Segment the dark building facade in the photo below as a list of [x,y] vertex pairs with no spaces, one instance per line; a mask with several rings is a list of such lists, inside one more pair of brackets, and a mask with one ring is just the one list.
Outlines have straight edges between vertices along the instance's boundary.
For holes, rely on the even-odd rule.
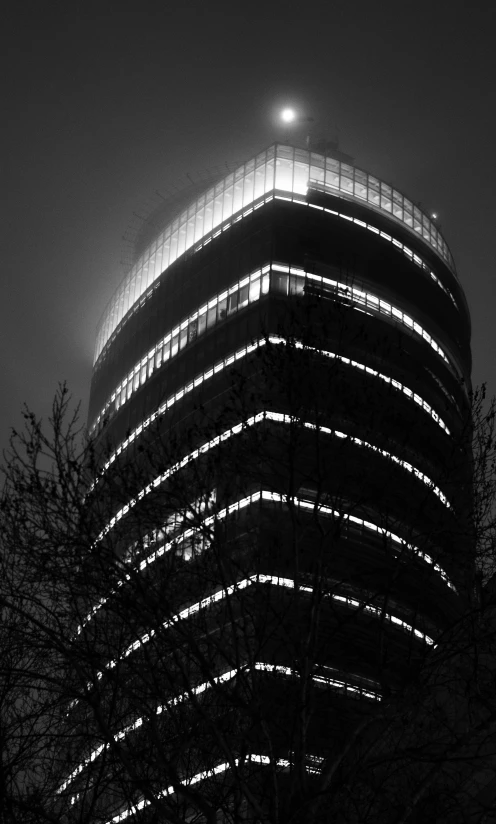
[[[243,766],[263,808],[269,808],[275,795],[262,776],[275,773],[292,805],[302,804],[301,764],[309,781],[318,781],[329,759],[357,723],[401,687],[452,624],[471,585],[472,564],[466,530],[471,458],[467,443],[471,359],[469,314],[452,256],[434,220],[393,187],[335,157],[277,143],[164,217],[164,227],[142,252],[104,313],[98,335],[88,417],[102,476],[122,478],[97,540],[99,546],[112,541],[151,593],[164,563],[177,580],[167,606],[138,623],[119,653],[101,667],[100,681],[122,661],[145,656],[163,633],[163,688],[154,690],[160,707],[193,703],[202,690],[218,696],[208,711],[216,717],[222,705],[222,747],[213,733],[197,733],[185,757],[174,750],[174,769],[148,779],[162,798],[179,799],[179,787],[226,780]],[[153,807],[145,794],[126,802],[115,787],[111,821],[124,820]],[[126,718],[140,716],[140,736],[151,719],[130,701],[120,724],[129,739],[139,734]],[[82,633],[98,625],[112,594],[88,612]],[[182,799],[182,820],[203,818],[195,799]],[[73,787],[99,760],[89,754],[71,776]],[[302,683],[308,696],[305,736],[294,720],[301,711]],[[251,704],[235,704],[235,684],[253,692]],[[190,651],[189,638],[201,644],[208,671]],[[261,819],[246,794],[242,802],[245,818]],[[236,805],[224,786],[224,820]],[[129,586],[123,577],[114,593]]]

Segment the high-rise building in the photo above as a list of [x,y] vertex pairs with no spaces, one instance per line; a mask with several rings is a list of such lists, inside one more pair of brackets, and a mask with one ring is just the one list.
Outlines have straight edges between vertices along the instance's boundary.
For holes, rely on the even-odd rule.
[[[201,192],[191,188],[189,202],[172,201],[145,226],[136,261],[106,309],[98,331],[89,414],[101,475],[114,491],[97,543],[111,546],[128,570],[85,618],[84,629],[99,641],[112,598],[115,651],[106,639],[98,680],[123,690],[111,729],[132,758],[133,738],[153,743],[155,756],[127,793],[110,777],[109,821],[123,820],[153,807],[140,779],[184,820],[208,818],[195,793],[182,797],[180,788],[210,786],[204,797],[227,819],[235,808],[254,820],[274,802],[274,775],[287,804],[306,806],[309,791],[302,778],[314,783],[355,724],[402,687],[456,617],[471,583],[472,561],[466,525],[471,471],[467,424],[471,369],[469,312],[451,254],[435,220],[394,187],[355,167],[347,157],[275,144]],[[95,746],[69,784],[76,786],[100,761]],[[129,591],[128,608],[141,616],[127,620],[124,592]],[[147,668],[155,674],[132,688]]]

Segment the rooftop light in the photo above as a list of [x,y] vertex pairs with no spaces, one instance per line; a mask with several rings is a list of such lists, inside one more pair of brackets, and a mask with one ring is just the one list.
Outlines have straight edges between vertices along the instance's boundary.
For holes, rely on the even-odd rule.
[[296,118],[296,114],[294,110],[290,108],[285,108],[281,113],[281,118],[285,123],[289,123],[293,122]]

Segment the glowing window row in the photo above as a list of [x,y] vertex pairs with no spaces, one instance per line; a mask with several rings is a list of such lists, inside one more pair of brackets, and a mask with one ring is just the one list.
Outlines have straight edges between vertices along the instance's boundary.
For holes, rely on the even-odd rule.
[[[237,501],[225,508],[205,518],[202,525],[187,528],[178,536],[153,550],[149,555],[140,561],[136,569],[141,572],[173,549],[177,551],[182,543],[202,533],[204,529],[251,505],[260,501],[269,501],[273,503],[287,503],[287,499],[278,493],[262,491],[256,492]],[[345,513],[341,512],[323,504],[319,504],[317,510],[319,514],[340,519],[360,529],[374,533],[386,538],[400,548],[399,552],[406,550],[418,557],[432,567],[447,585],[451,589],[456,592],[456,588],[444,570],[431,556],[412,544],[407,542],[391,531],[380,527],[370,521]],[[108,596],[100,599],[98,603],[93,607],[77,630],[77,634],[81,633],[83,629],[99,610],[116,594],[117,590],[130,580],[130,575],[126,574],[123,579],[118,581],[115,589],[109,592]],[[291,501],[301,509],[316,512],[316,502],[299,497],[294,497]],[[168,477],[179,468],[178,464],[170,470]],[[105,529],[98,538],[102,539],[105,533]],[[184,559],[192,558],[191,554]],[[138,497],[131,506],[136,504]],[[106,529],[111,529],[110,524]]]
[[261,295],[269,293],[270,265],[260,268],[211,299],[170,331],[151,348],[145,357],[138,362],[113,392],[91,428],[91,432],[108,413],[114,413],[149,379],[156,370],[173,358],[189,344],[217,324],[233,314],[259,299]]
[[[135,507],[138,502],[151,493],[177,472],[202,455],[249,427],[266,420],[290,424],[296,420],[285,414],[268,411],[263,411],[228,429],[215,437],[184,457],[170,468],[148,483],[141,491],[116,513],[100,533],[96,540],[98,542],[113,529],[115,525]],[[425,473],[423,473],[408,462],[401,459],[384,450],[356,437],[347,435],[324,426],[320,426],[318,431],[349,441],[383,456],[392,461],[421,481],[431,491],[436,495],[447,508],[452,507],[444,494]],[[315,424],[303,421],[298,421],[300,425],[306,428],[317,429]]]
[[[122,661],[144,646],[161,631],[170,629],[180,622],[214,605],[255,584],[268,584],[275,586],[298,591],[309,595],[313,595],[313,588],[295,583],[293,579],[265,574],[256,574],[223,588],[185,608],[162,623],[160,629],[152,629],[148,632],[144,633],[127,647],[120,656],[109,661],[103,670],[96,673],[97,680],[101,680],[105,671],[113,669]],[[323,596],[342,605],[346,608],[359,611],[371,615],[400,628],[404,631],[429,645],[434,645],[433,639],[409,623],[392,614],[384,612],[382,608],[346,595],[339,595],[335,593],[330,593]],[[261,496],[268,500],[275,501],[274,493],[264,491]],[[278,496],[279,500],[283,503],[283,496]]]
[[[437,276],[419,255],[415,253],[409,248],[385,232],[368,223],[333,210],[302,201],[298,199],[293,202],[314,208],[341,218],[367,229],[373,233],[390,242],[397,248],[401,250],[406,257],[429,274],[433,280],[451,300],[458,311],[458,307],[453,295],[449,289],[445,287]],[[233,221],[235,223],[274,198],[269,197],[257,205],[245,211]],[[128,320],[134,312],[143,305],[146,300],[152,296],[154,292],[147,292],[126,316]],[[207,237],[195,247],[195,251],[201,249],[220,233],[220,230],[211,237]],[[105,348],[114,340],[121,328],[122,321],[107,342]],[[226,231],[231,225],[230,223],[223,226],[222,231]],[[276,199],[290,200],[294,199],[276,196]]]
[[341,299],[352,302],[405,327],[409,332],[419,336],[436,352],[458,377],[459,371],[453,369],[452,362],[432,336],[407,314],[388,302],[379,298],[372,293],[333,279],[310,273],[296,267],[273,263],[251,274],[214,297],[169,332],[152,347],[144,358],[138,361],[113,392],[98,415],[90,430],[90,435],[94,433],[100,422],[120,409],[140,387],[144,385],[153,373],[208,330],[234,313],[259,300],[260,296],[268,293],[303,294],[308,282],[317,283],[330,290]]
[[164,271],[183,254],[242,210],[276,191],[306,196],[309,188],[319,188],[346,199],[365,201],[372,208],[389,214],[434,248],[455,274],[454,263],[446,243],[434,223],[417,207],[399,192],[371,175],[332,158],[286,146],[275,145],[244,164],[194,201],[160,233],[141,256],[109,302],[98,329],[95,357],[96,361],[110,337],[132,307]]
[[[94,367],[98,363],[101,357],[120,333],[127,322],[147,301],[153,297],[157,285],[154,281],[153,289],[149,287],[145,293],[136,301],[116,327],[100,351],[100,354],[94,358]],[[226,223],[217,231],[210,235],[206,236],[194,247],[194,252],[198,251],[208,244],[223,232],[228,231],[232,225],[238,222],[274,199],[273,195],[265,197],[262,201],[246,209],[231,221]]]
[[133,563],[139,554],[143,551],[162,541],[166,540],[168,536],[180,529],[185,529],[187,524],[193,520],[197,520],[199,515],[211,510],[216,501],[216,490],[214,489],[207,492],[196,499],[188,502],[186,511],[177,511],[169,515],[161,527],[155,528],[143,536],[140,541],[134,542],[130,545],[123,559],[123,563]]
[[[264,766],[272,766],[279,770],[288,770],[291,766],[291,762],[287,759],[280,758],[276,759],[260,754],[249,753],[242,759],[234,758],[234,766],[237,768],[247,763],[252,763]],[[192,786],[200,782],[217,776],[226,772],[232,768],[231,763],[224,762],[213,768],[201,771],[190,778],[180,782],[185,786]],[[109,820],[104,824],[118,824],[130,816],[134,815],[149,806],[151,802],[144,798],[137,804],[129,807]],[[322,757],[307,754],[306,759],[311,762],[305,768],[307,772],[320,775],[320,767],[324,760]],[[158,793],[157,798],[164,798],[177,793],[172,785]]]
[[[232,353],[173,394],[129,434],[110,455],[100,471],[100,477],[104,474],[120,455],[147,429],[184,397],[198,387],[236,362],[248,356],[263,346],[268,342],[275,345],[289,343],[286,339],[279,336],[270,335],[267,339],[261,339]],[[293,341],[295,346],[341,362],[370,376],[381,380],[401,393],[418,405],[436,422],[449,437],[450,431],[440,416],[434,411],[432,407],[417,394],[400,382],[372,368],[353,360],[329,351],[304,346],[299,341]],[[90,487],[91,492],[95,486],[95,482]]]
[[[171,707],[202,694],[214,686],[228,683],[241,673],[245,674],[252,670],[287,676],[293,678],[300,678],[299,673],[289,667],[260,662],[256,662],[252,667],[236,668],[214,677],[207,681],[175,697],[163,705],[159,705],[155,711],[155,715],[159,715],[165,712]],[[314,675],[310,678],[316,684],[335,689],[355,697],[362,697],[379,702],[382,698],[379,684],[374,681],[377,691],[373,691],[350,681],[318,675]],[[87,766],[95,761],[109,745],[102,744],[93,749],[91,753],[78,765],[57,790],[57,794],[62,793],[84,770]],[[117,742],[138,729],[148,720],[139,716],[133,723],[127,726],[113,736],[114,740]],[[354,677],[359,680],[359,675]]]
[[[303,206],[312,208],[345,220],[369,231],[392,244],[404,254],[409,260],[413,262],[421,269],[426,272],[441,290],[449,297],[458,312],[459,308],[453,294],[442,282],[421,256],[389,234],[379,229],[374,225],[340,212],[293,197],[285,197],[275,194],[274,199],[288,201]],[[251,208],[238,217],[234,222],[237,222],[247,215],[269,202],[273,198],[265,198],[264,201],[258,204],[252,209]],[[195,246],[195,252],[201,249],[220,233],[220,231],[211,236],[206,238],[201,242]],[[231,224],[222,228],[222,232],[229,228]]]
[[407,258],[415,263],[420,268],[428,273],[431,278],[436,284],[450,299],[458,311],[458,306],[452,293],[442,282],[435,273],[421,257],[407,246],[399,241],[395,238],[371,224],[345,214],[311,203],[307,203],[309,207],[328,213],[346,220],[366,229],[391,243],[403,253]]
[[[442,348],[436,341],[425,329],[406,313],[402,311],[387,301],[379,298],[372,293],[338,281],[282,264],[272,263],[272,271],[296,275],[301,279],[313,281],[332,289],[343,299],[349,300],[374,312],[384,315],[402,325],[412,332],[422,337],[453,371],[453,363],[447,356]],[[270,288],[288,294],[289,282],[286,278],[273,286]],[[296,285],[294,291],[298,293],[304,290]],[[459,374],[460,370],[455,369],[455,374]]]

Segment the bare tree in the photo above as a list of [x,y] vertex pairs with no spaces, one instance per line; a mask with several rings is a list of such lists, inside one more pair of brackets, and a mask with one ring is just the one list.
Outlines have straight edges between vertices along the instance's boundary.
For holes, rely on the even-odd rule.
[[[492,588],[469,579],[475,560],[486,581],[494,564],[494,411],[477,398],[461,444],[474,432],[474,502],[449,529],[441,518],[437,483],[409,471],[415,433],[402,443],[402,464],[384,436],[378,441],[373,398],[336,392],[348,410],[349,432],[341,433],[329,426],[324,379],[340,387],[340,363],[320,364],[291,339],[285,346],[269,341],[249,369],[231,374],[222,388],[222,405],[199,405],[184,419],[158,421],[132,451],[97,453],[78,428],[65,387],[56,396],[48,429],[29,412],[24,433],[14,433],[2,501],[2,597],[1,718],[3,815],[12,822],[53,821],[284,822],[320,822],[482,821],[492,806],[495,760],[494,637]],[[349,435],[358,406],[371,409],[370,440]],[[466,571],[454,583],[446,570],[451,546],[467,553]],[[439,621],[423,612],[426,593],[439,592]],[[401,470],[411,500],[399,494],[392,479]],[[442,485],[454,490],[467,479],[456,470]],[[373,486],[362,478],[364,465],[377,476]],[[394,408],[383,411],[394,429]],[[398,595],[409,591],[407,607]]]

